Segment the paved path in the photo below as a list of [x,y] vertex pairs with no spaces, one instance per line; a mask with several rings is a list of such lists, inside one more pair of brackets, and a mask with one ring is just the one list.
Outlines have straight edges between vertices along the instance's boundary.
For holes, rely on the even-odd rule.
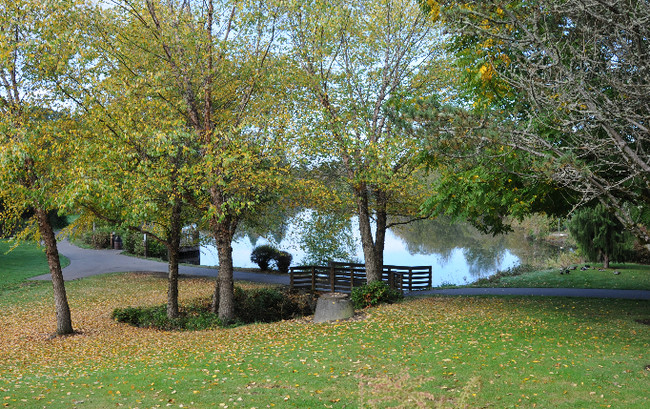
[[650,300],[650,291],[642,290],[625,290],[603,289],[584,289],[562,288],[460,288],[458,289],[427,290],[410,293],[412,295],[462,295],[466,296],[487,295],[535,296],[579,297],[598,298],[642,299],[643,300]]
[[[71,244],[65,239],[58,243],[59,251],[71,261],[63,271],[65,281],[101,274],[117,272],[167,272],[167,263],[143,259],[122,255],[120,250],[97,250],[83,249]],[[614,298],[650,300],[650,291],[640,290],[581,289],[555,288],[461,288],[457,289],[430,290],[414,292],[410,294],[419,296],[434,295],[462,295],[466,296],[487,295],[583,297],[596,298]],[[289,285],[289,279],[288,275],[280,275],[245,272],[234,270],[234,279],[257,282]],[[216,277],[218,273],[217,269],[205,267],[179,266],[180,274],[184,275]],[[32,278],[36,280],[50,280],[50,275],[46,274]]]
[[[168,266],[166,262],[161,262],[122,255],[120,250],[97,250],[80,248],[71,244],[66,240],[62,240],[58,242],[59,252],[70,260],[70,264],[63,270],[64,280],[72,280],[106,273],[123,272],[168,272]],[[288,285],[290,278],[286,275],[281,275],[254,273],[239,271],[234,271],[234,279],[239,280]],[[218,273],[217,268],[187,266],[181,265],[178,272],[183,275],[216,277]],[[31,279],[38,280],[51,280],[50,274],[45,274]]]

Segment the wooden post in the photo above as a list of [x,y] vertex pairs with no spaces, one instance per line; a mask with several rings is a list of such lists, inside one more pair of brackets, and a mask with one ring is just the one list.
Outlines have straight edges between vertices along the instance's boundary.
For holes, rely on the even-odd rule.
[[350,292],[352,292],[354,287],[354,268],[352,265],[350,268]]
[[316,291],[316,270],[314,266],[312,266],[311,269],[311,289],[312,293]]
[[388,278],[388,284],[390,288],[396,288],[395,285],[394,278],[394,274],[391,268],[389,266],[387,273],[388,275],[387,280]]
[[330,282],[331,292],[336,292],[335,273],[335,268],[333,263],[331,264],[330,265]]
[[409,268],[409,292],[412,291],[412,281],[413,273],[412,268]]
[[294,267],[290,268],[290,289],[294,289]]
[[431,288],[432,288],[432,266],[429,266],[429,280],[428,287]]

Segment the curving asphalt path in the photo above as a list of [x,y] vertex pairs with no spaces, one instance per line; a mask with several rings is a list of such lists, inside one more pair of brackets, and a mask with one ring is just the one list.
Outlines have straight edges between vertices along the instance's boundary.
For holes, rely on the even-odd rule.
[[[66,240],[61,240],[58,244],[59,252],[69,259],[71,263],[63,270],[64,280],[72,280],[101,274],[119,272],[167,272],[167,263],[155,261],[122,255],[120,250],[97,250],[83,249],[71,244]],[[644,290],[583,289],[557,288],[461,288],[457,289],[426,290],[414,292],[406,295],[418,296],[435,295],[455,295],[470,296],[493,295],[520,296],[546,296],[569,297],[610,298],[650,300],[650,291]],[[234,279],[238,280],[276,284],[289,285],[289,277],[285,275],[280,275],[245,272],[234,270]],[[216,277],[219,271],[214,268],[189,266],[181,265],[178,272],[183,275]],[[45,274],[31,279],[38,280],[51,280],[50,274]]]
[[[104,250],[84,249],[73,245],[66,240],[60,240],[58,244],[59,253],[65,256],[70,260],[70,264],[62,270],[66,281],[102,274],[120,272],[168,272],[168,266],[167,262],[161,262],[122,255],[120,250]],[[239,280],[289,285],[289,277],[284,275],[253,273],[234,270],[234,279]],[[183,275],[216,277],[219,273],[216,268],[180,265],[179,273]],[[50,273],[31,278],[34,280],[51,280]]]

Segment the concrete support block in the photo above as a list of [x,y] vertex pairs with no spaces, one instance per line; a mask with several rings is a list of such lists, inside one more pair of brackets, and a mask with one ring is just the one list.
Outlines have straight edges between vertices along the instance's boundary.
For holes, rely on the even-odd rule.
[[337,293],[325,293],[318,298],[315,314],[313,319],[315,323],[327,322],[329,321],[344,320],[354,316],[354,309],[350,300],[347,294]]

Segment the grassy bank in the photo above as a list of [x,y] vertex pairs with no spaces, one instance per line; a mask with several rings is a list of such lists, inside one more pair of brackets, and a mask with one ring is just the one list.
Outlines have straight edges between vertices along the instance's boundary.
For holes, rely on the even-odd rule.
[[[42,248],[33,243],[22,243],[15,249],[9,252],[12,246],[11,242],[4,240],[0,240],[0,297],[3,292],[17,288],[29,278],[40,275],[49,273],[46,257]],[[63,268],[69,264],[69,260],[61,255],[61,261]]]
[[[166,281],[153,275],[114,274],[73,281],[67,284],[75,325],[82,335],[47,340],[55,325],[50,292],[45,285],[19,288],[0,310],[3,332],[0,363],[0,401],[7,407],[87,408],[124,407],[256,408],[277,407],[317,408],[434,407],[456,408],[495,407],[612,407],[641,408],[648,407],[650,327],[637,321],[650,319],[648,301],[533,298],[452,298],[440,297],[416,299],[368,310],[364,319],[332,324],[319,324],[298,320],[197,332],[165,332],[136,328],[111,321],[110,314],[115,307],[129,305],[156,305],[165,302]],[[213,281],[201,279],[183,279],[180,283],[182,302],[210,295]]]
[[601,265],[590,264],[592,268],[582,271],[578,268],[569,272],[569,274],[560,274],[561,270],[556,269],[536,271],[513,271],[514,275],[509,272],[498,274],[494,277],[480,280],[469,287],[507,287],[562,288],[598,288],[621,289],[650,290],[650,266],[629,263],[627,264],[612,264],[608,270],[599,271]]

